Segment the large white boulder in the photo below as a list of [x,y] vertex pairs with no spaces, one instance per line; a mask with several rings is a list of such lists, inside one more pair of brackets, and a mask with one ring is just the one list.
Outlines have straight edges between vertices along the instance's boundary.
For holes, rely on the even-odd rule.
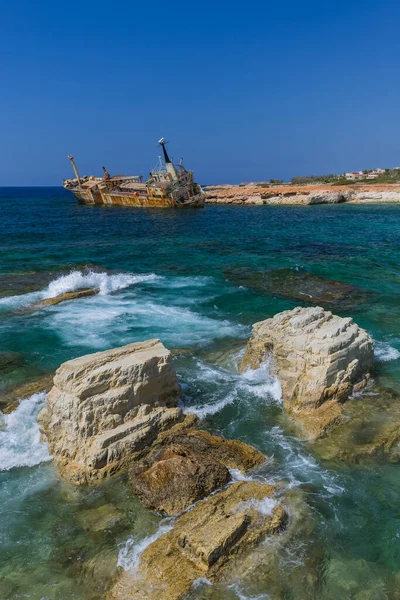
[[121,468],[125,460],[139,452],[154,441],[158,434],[184,419],[181,411],[177,406],[180,389],[172,364],[172,355],[158,339],[134,343],[126,346],[80,357],[62,364],[55,374],[53,387],[47,396],[46,405],[38,417],[41,429],[49,444],[49,450],[64,476],[78,484],[104,476]]
[[272,318],[255,324],[243,360],[242,369],[256,368],[270,356],[273,372],[279,377],[285,408],[292,416],[302,418],[310,437],[316,437],[325,431],[328,425],[340,415],[341,411],[339,404],[346,400],[352,392],[360,390],[367,383],[373,364],[373,343],[371,337],[350,318],[339,317],[319,307],[305,308],[298,307],[278,314]]

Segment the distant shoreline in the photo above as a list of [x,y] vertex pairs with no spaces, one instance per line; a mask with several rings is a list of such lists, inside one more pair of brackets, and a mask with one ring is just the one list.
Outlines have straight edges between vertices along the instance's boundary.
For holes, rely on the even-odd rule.
[[353,184],[337,186],[328,184],[324,185],[313,184],[309,185],[299,185],[295,186],[290,184],[270,185],[250,184],[252,185],[232,185],[206,186],[204,190],[206,194],[206,204],[231,205],[305,205],[350,203],[359,204],[400,203],[400,184]]

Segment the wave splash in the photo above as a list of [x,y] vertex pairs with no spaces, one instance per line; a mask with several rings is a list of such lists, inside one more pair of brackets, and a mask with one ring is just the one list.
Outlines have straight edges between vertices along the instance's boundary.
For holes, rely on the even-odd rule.
[[211,416],[219,412],[228,405],[232,404],[244,396],[249,395],[265,401],[280,403],[282,400],[282,391],[280,383],[277,377],[271,377],[269,370],[270,365],[267,361],[261,365],[258,369],[252,370],[248,370],[241,374],[232,373],[222,368],[214,367],[198,362],[198,371],[200,378],[206,381],[211,381],[231,384],[229,392],[220,400],[199,406],[191,406],[183,405],[184,413],[197,415],[201,419],[207,416]]
[[46,299],[53,298],[62,294],[90,288],[99,290],[99,294],[104,296],[142,282],[152,281],[160,278],[153,273],[147,274],[141,274],[123,273],[111,274],[104,272],[98,272],[90,269],[84,270],[73,270],[69,273],[56,278],[43,290],[4,298],[0,299],[0,305],[6,308],[19,308],[28,306]]
[[97,272],[90,270],[83,272],[75,269],[68,274],[60,277],[52,281],[44,292],[44,298],[52,298],[64,293],[87,288],[94,288],[99,289],[100,294],[105,295],[141,282],[154,280],[158,277],[152,273],[150,274],[138,275],[127,273],[123,273],[111,275],[104,272]]
[[20,467],[31,467],[40,463],[51,460],[46,444],[40,441],[40,437],[39,426],[37,422],[37,416],[45,401],[46,395],[44,392],[32,395],[29,399],[22,400],[16,410],[7,415],[0,412],[0,471],[7,471],[13,468]]
[[376,360],[382,362],[386,362],[399,359],[400,357],[400,351],[392,346],[387,342],[378,341],[374,340],[374,352]]
[[174,523],[174,518],[163,520],[155,533],[140,540],[136,536],[128,538],[124,544],[120,548],[118,556],[117,566],[122,567],[125,571],[129,570],[136,571],[140,563],[141,556],[148,546],[149,546],[160,537],[171,530]]

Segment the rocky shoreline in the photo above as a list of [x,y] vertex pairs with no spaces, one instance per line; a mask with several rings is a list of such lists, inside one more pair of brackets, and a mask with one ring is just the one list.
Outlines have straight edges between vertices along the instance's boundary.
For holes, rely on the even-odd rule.
[[[205,431],[197,417],[184,412],[179,404],[180,389],[170,353],[157,338],[81,357],[64,363],[57,371],[44,408],[38,418],[42,434],[62,477],[75,484],[99,484],[103,479],[119,474],[127,477],[131,491],[148,509],[175,519],[167,530],[145,548],[136,567],[118,574],[107,592],[107,600],[126,600],[130,598],[181,600],[200,578],[216,583],[246,563],[266,536],[271,542],[269,553],[274,553],[272,541],[291,537],[298,526],[296,511],[306,512],[301,499],[297,498],[296,509],[289,508],[291,493],[284,481],[278,485],[243,475],[266,464],[267,458],[258,449],[239,440],[229,440]],[[397,397],[381,394],[382,402],[373,399],[380,425],[373,424],[374,408],[366,415],[356,397],[370,385],[373,368],[373,342],[369,335],[349,318],[338,317],[319,307],[302,308],[297,307],[254,325],[240,368],[244,372],[269,361],[270,371],[278,376],[281,384],[283,404],[287,417],[322,457],[349,461],[383,452],[396,462],[399,456],[400,418],[396,409]],[[374,430],[373,439],[361,442],[353,426]],[[343,439],[358,448],[344,454]],[[242,474],[242,481],[234,481],[233,470]],[[383,422],[381,408],[388,413],[388,422]]]
[[289,184],[276,186],[246,185],[235,186],[231,185],[208,186],[205,188],[206,204],[253,205],[305,205],[351,203],[400,203],[400,184],[345,185],[341,186],[320,185],[294,186]]

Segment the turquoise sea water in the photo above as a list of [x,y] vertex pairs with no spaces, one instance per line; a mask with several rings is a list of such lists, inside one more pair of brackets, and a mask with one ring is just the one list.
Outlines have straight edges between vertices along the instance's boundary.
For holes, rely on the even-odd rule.
[[[274,575],[261,561],[255,573],[212,587],[200,581],[191,598],[307,599],[400,599],[400,466],[380,460],[351,464],[323,461],[308,445],[297,438],[282,414],[278,382],[269,376],[267,368],[240,376],[235,367],[252,323],[307,302],[290,298],[290,294],[251,288],[249,278],[254,270],[292,269],[351,284],[361,291],[356,301],[334,307],[335,313],[351,316],[370,332],[376,342],[376,381],[397,390],[400,379],[400,210],[398,206],[232,207],[207,206],[204,210],[180,211],[78,206],[73,196],[59,188],[1,188],[0,193],[1,226],[0,259],[0,395],[21,383],[52,372],[65,360],[87,353],[157,336],[171,349],[186,349],[174,361],[183,389],[184,408],[199,415],[209,430],[252,443],[271,458],[257,476],[278,483],[300,500],[298,533],[279,551]],[[15,411],[0,418],[0,599],[101,599],[117,562],[123,566],[134,564],[147,539],[159,529],[161,518],[144,509],[130,493],[122,479],[96,488],[73,487],[58,479],[45,445],[40,443],[35,418],[45,399],[42,393],[22,401]],[[98,295],[34,311],[35,301],[81,287],[99,287]]]

